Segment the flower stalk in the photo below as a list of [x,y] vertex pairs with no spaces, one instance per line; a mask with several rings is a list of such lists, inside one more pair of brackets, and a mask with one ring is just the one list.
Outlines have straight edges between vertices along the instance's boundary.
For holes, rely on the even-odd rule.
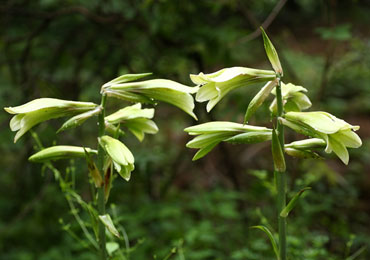
[[[286,240],[286,218],[281,217],[280,213],[286,206],[286,173],[275,169],[276,182],[276,186],[278,194],[277,199],[278,221],[279,243],[279,248],[280,260],[286,260],[286,247],[287,249]],[[278,76],[278,84],[276,88],[277,110],[277,115],[276,120],[277,124],[278,137],[280,148],[284,147],[284,127],[282,123],[277,119],[283,116],[283,102],[281,90],[281,79],[279,74]]]
[[[105,226],[100,220],[99,222],[98,230],[98,234],[100,253],[100,260],[107,260],[106,245]],[[101,103],[100,105],[102,109],[98,117],[98,125],[99,129],[98,136],[100,137],[104,136],[105,132],[105,109],[107,96],[104,94],[102,94]],[[105,202],[104,187],[103,185],[97,189],[98,197],[98,211],[100,216],[105,215]],[[104,159],[105,153],[103,148],[98,143],[98,166],[100,171],[104,174]],[[104,180],[104,175],[103,178]]]

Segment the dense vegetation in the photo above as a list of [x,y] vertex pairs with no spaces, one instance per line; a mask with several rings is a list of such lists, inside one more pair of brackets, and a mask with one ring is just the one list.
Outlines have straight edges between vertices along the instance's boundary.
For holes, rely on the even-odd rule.
[[[306,161],[289,160],[289,190],[297,190],[303,186],[313,187],[300,202],[289,220],[289,251],[292,259],[345,259],[357,252],[363,253],[355,259],[369,259],[369,249],[362,251],[370,242],[369,174],[370,164],[369,120],[370,38],[368,31],[370,4],[366,1],[148,1],[6,1],[0,8],[1,18],[0,96],[2,106],[21,104],[35,98],[47,96],[75,100],[99,100],[98,92],[102,84],[120,74],[153,71],[156,77],[165,77],[191,85],[188,73],[209,72],[235,65],[270,69],[262,47],[261,37],[253,32],[264,22],[278,50],[287,81],[306,87],[316,110],[327,110],[355,125],[360,125],[359,135],[363,138],[363,147],[352,151],[348,168],[333,157],[322,161]],[[273,259],[273,253],[265,235],[248,227],[261,223],[275,227],[277,223],[265,223],[275,216],[274,188],[269,145],[264,143],[256,146],[234,146],[222,144],[204,158],[194,163],[190,162],[194,152],[184,147],[189,138],[182,130],[196,122],[170,106],[162,105],[156,109],[156,122],[161,131],[155,136],[147,136],[142,144],[132,137],[129,144],[136,157],[136,168],[129,183],[117,179],[110,200],[113,204],[110,210],[119,222],[120,230],[127,234],[130,259],[163,259],[170,254],[172,259]],[[93,254],[71,236],[71,232],[83,237],[70,211],[66,194],[51,172],[39,165],[28,163],[27,158],[34,152],[35,143],[29,134],[13,145],[13,134],[8,129],[9,116],[3,112],[0,116],[1,124],[2,173],[0,177],[0,259],[91,259]],[[205,105],[197,103],[196,112],[200,122],[215,120],[243,121],[244,112],[258,88],[249,87],[235,90],[209,114],[205,114]],[[69,133],[54,134],[62,122],[56,120],[37,127],[45,146],[63,142],[77,144],[94,143],[94,121]],[[88,201],[91,197],[85,162],[57,162],[59,169],[76,169],[73,182],[82,198]],[[256,125],[268,109],[267,105],[252,120]],[[282,7],[279,13],[275,13],[276,7]]]

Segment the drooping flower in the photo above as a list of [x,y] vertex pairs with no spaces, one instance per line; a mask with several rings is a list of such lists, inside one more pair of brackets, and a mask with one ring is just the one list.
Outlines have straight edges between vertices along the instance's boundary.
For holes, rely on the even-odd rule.
[[140,103],[123,108],[112,114],[106,117],[105,118],[106,123],[111,124],[120,124],[126,127],[141,141],[143,140],[145,133],[150,134],[154,134],[158,132],[158,128],[154,121],[150,120],[154,115],[154,108],[146,109],[142,109]]
[[[301,86],[298,86],[291,83],[285,84],[281,81],[281,90],[284,108],[285,112],[299,112],[306,109],[310,108],[312,104],[310,100],[304,93],[307,92],[307,89]],[[274,114],[278,113],[277,112],[277,99],[275,98],[271,104],[270,107],[270,111]],[[271,91],[272,94],[276,96],[276,88]]]
[[360,126],[353,126],[343,120],[336,117],[328,113],[319,111],[320,112],[289,112],[285,114],[285,118],[280,118],[281,122],[299,133],[309,136],[323,139],[326,143],[325,151],[329,153],[333,152],[341,159],[343,163],[348,164],[349,156],[347,148],[357,148],[361,146],[362,142],[359,136],[354,131],[358,130]]
[[109,96],[118,98],[133,102],[148,103],[154,103],[157,101],[162,101],[173,105],[179,108],[194,118],[197,119],[193,111],[194,107],[195,107],[193,98],[191,94],[195,93],[198,89],[198,87],[190,87],[171,80],[163,79],[154,79],[150,80],[137,82],[129,82],[121,83],[120,81],[110,82],[103,85],[102,92],[107,94]]
[[101,146],[107,153],[111,159],[116,170],[120,175],[123,178],[127,181],[130,181],[131,173],[134,169],[134,158],[131,152],[123,143],[116,139],[106,135],[98,139]]
[[193,140],[189,141],[186,145],[186,147],[200,149],[193,158],[193,160],[197,160],[203,157],[207,154],[218,144],[223,141],[235,144],[249,144],[261,142],[266,141],[271,139],[271,129],[261,127],[239,124],[239,123],[219,121],[215,121],[189,127],[184,130],[190,135],[197,135]]
[[25,104],[15,107],[8,107],[4,108],[8,113],[16,115],[10,120],[10,127],[12,131],[18,131],[15,136],[14,141],[15,142],[23,135],[34,126],[41,122],[51,119],[65,116],[69,116],[79,114],[87,111],[94,110],[98,105],[91,102],[84,102],[70,101],[51,98],[39,98],[41,99],[36,99]]
[[225,68],[213,73],[207,74],[200,73],[196,75],[191,74],[190,77],[193,83],[200,85],[200,89],[198,91],[196,95],[196,100],[199,102],[203,102],[208,101],[207,108],[207,112],[211,111],[211,110],[226,94],[232,90],[240,87],[244,87],[253,84],[266,82],[275,79],[276,75],[274,71],[266,70],[260,70],[243,67],[232,67],[230,68]]

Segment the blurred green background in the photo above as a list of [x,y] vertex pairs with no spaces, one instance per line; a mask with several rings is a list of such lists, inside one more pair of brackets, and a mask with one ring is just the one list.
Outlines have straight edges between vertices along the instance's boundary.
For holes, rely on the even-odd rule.
[[[15,106],[39,97],[46,97],[99,102],[99,92],[101,84],[121,74],[151,72],[158,78],[168,78],[192,86],[188,73],[212,72],[225,67],[240,66],[270,69],[257,28],[263,24],[278,51],[285,73],[284,81],[304,86],[309,90],[308,95],[314,104],[312,110],[325,110],[361,128],[358,132],[364,143],[360,149],[350,150],[350,162],[347,168],[334,156],[326,155],[327,160],[288,160],[290,197],[302,187],[311,186],[313,190],[306,193],[288,219],[288,238],[290,259],[298,260],[339,259],[370,259],[370,226],[370,15],[370,1],[260,0],[204,0],[200,1],[178,0],[81,0],[77,1],[45,0],[8,0],[0,2],[0,106]],[[115,214],[130,243],[130,259],[162,259],[176,248],[170,259],[274,259],[270,245],[264,233],[248,227],[262,223],[276,228],[275,196],[269,143],[246,146],[220,145],[206,157],[194,163],[190,160],[196,151],[185,148],[188,137],[182,129],[197,123],[178,109],[161,103],[156,109],[155,121],[161,130],[156,136],[147,136],[141,144],[130,134],[124,140],[136,157],[136,168],[129,183],[116,178],[112,192],[109,211]],[[59,186],[50,171],[42,171],[42,165],[28,163],[27,159],[34,151],[34,142],[29,134],[13,145],[13,134],[8,127],[10,116],[4,112],[0,114],[1,173],[0,178],[0,259],[93,259],[94,255],[63,230],[62,222],[71,224],[70,229],[82,237]],[[209,114],[205,114],[205,104],[195,104],[200,123],[212,120],[227,120],[241,122],[249,102],[259,86],[234,90]],[[35,127],[46,147],[54,143],[96,146],[96,121],[90,120],[83,127],[55,135],[62,122],[61,118]],[[76,189],[85,201],[92,200],[85,163],[76,160]],[[268,103],[258,112],[250,124],[268,124]],[[109,110],[127,105],[118,100],[109,100]],[[287,140],[294,140],[297,135],[287,130]],[[69,162],[58,162],[57,166],[63,171]],[[345,258],[364,250],[357,258]]]

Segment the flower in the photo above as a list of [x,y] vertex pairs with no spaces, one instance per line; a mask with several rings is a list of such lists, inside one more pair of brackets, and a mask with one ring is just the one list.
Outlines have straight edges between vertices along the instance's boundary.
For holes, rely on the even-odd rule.
[[154,115],[154,108],[148,109],[142,109],[140,103],[137,104],[123,108],[112,114],[104,118],[107,124],[121,124],[128,128],[140,141],[142,141],[145,133],[154,134],[158,132],[158,128],[154,121],[150,120]]
[[84,102],[70,101],[51,98],[39,98],[41,99],[36,99],[25,104],[15,107],[8,107],[4,108],[8,113],[16,115],[10,120],[10,127],[12,131],[18,131],[15,136],[14,141],[15,142],[29,130],[34,126],[41,122],[51,119],[66,116],[79,114],[88,111],[93,110],[98,106],[91,102]]
[[276,75],[274,71],[266,70],[260,70],[243,67],[233,67],[229,68],[226,68],[210,74],[206,74],[200,73],[196,75],[191,74],[190,77],[193,83],[200,85],[200,89],[198,91],[196,95],[196,101],[201,102],[208,101],[207,108],[207,112],[211,111],[214,106],[229,92],[234,89],[241,87],[247,86],[252,84],[270,81],[275,79]]
[[54,146],[46,148],[36,153],[29,157],[29,161],[34,162],[43,162],[51,160],[55,160],[72,158],[79,157],[85,157],[86,153],[91,154],[97,154],[97,151],[89,148],[80,147],[76,146],[60,145],[56,146]]
[[100,145],[107,153],[112,160],[114,167],[119,174],[123,178],[127,181],[130,181],[131,173],[134,169],[134,158],[131,152],[123,143],[116,139],[106,135],[98,139]]
[[281,122],[299,133],[309,136],[323,139],[326,143],[325,153],[330,153],[333,151],[347,166],[349,159],[347,148],[359,148],[362,144],[360,137],[354,132],[360,128],[359,126],[352,126],[343,120],[325,112],[317,111],[319,112],[289,112],[285,114],[285,118],[280,118]]
[[203,157],[207,154],[219,143],[223,141],[235,144],[248,144],[266,141],[271,139],[271,129],[261,127],[239,124],[239,123],[219,121],[215,121],[189,127],[183,130],[189,133],[189,135],[199,135],[185,145],[190,148],[196,148],[200,150],[193,156],[193,160],[197,160]]
[[136,82],[130,82],[120,83],[119,81],[104,84],[101,91],[109,96],[134,102],[147,103],[154,103],[156,100],[165,102],[173,105],[179,108],[197,120],[196,116],[193,112],[194,106],[195,108],[193,97],[190,95],[194,93],[199,89],[196,87],[190,87],[171,80],[163,79],[155,79],[151,80]]
[[[282,81],[281,86],[281,90],[284,107],[285,112],[291,112],[289,111],[298,112],[310,108],[312,104],[308,97],[302,92],[307,92],[307,89],[301,86],[298,86],[291,83],[285,84]],[[276,97],[271,104],[270,107],[270,111],[274,114],[278,113],[277,112],[277,102]],[[276,88],[271,91],[272,94],[276,96]]]

